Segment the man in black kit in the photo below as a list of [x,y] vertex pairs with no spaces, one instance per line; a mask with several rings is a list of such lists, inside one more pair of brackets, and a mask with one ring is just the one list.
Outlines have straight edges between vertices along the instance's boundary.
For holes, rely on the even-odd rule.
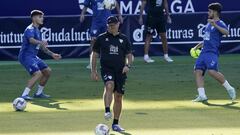
[[118,123],[120,116],[122,108],[122,103],[124,91],[124,86],[126,78],[126,75],[130,68],[130,65],[132,61],[132,55],[131,44],[127,37],[123,34],[119,32],[119,21],[117,17],[111,16],[107,19],[107,32],[104,33],[98,36],[95,45],[94,43],[91,59],[92,70],[91,71],[91,78],[94,80],[98,80],[98,76],[96,64],[97,59],[100,55],[101,75],[105,85],[103,97],[105,106],[105,116],[104,114],[106,120],[111,120],[112,116],[110,109],[112,100],[114,94],[114,102],[113,109],[114,117],[112,127],[113,130],[119,132],[125,131]]
[[[148,52],[149,54],[149,49],[152,38],[152,37],[155,33],[155,29],[156,30],[158,35],[159,35],[162,42],[164,56],[164,60],[168,62],[173,62],[173,61],[168,55],[168,46],[166,34],[166,20],[168,23],[172,23],[168,8],[168,4],[167,0],[140,0],[142,1],[142,5],[141,5],[139,22],[141,26],[143,23],[143,11],[146,5],[147,5],[148,9],[147,10],[147,18],[145,26],[145,32],[146,36],[144,48],[144,61],[147,63],[151,63],[155,61],[149,57]],[[165,15],[167,16],[167,20],[165,19]]]

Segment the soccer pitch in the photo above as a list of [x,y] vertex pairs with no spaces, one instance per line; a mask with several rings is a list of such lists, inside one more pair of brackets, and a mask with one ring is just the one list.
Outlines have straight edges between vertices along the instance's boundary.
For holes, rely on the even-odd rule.
[[[188,56],[173,57],[175,63],[167,63],[158,57],[153,58],[157,61],[152,64],[145,64],[141,58],[136,58],[135,62],[128,76],[126,96],[125,94],[122,118],[120,123],[127,131],[122,135],[240,135],[240,106],[239,99],[233,103],[229,100],[226,90],[214,80],[208,76],[205,78],[206,91],[209,99],[208,103],[195,103],[191,102],[197,93],[193,73],[193,65],[195,60]],[[25,112],[15,112],[12,108],[12,103],[13,99],[20,95],[29,77],[21,65],[17,62],[0,61],[0,81],[1,85],[0,90],[0,135],[93,135],[95,127],[98,123],[106,123],[110,128],[111,122],[106,122],[103,117],[104,108],[102,99],[103,87],[102,81],[94,82],[90,80],[90,71],[85,68],[87,64],[87,59],[65,59],[58,62],[51,60],[46,61],[52,69],[52,75],[44,92],[54,97],[48,100],[36,99],[28,103],[27,107]],[[220,58],[220,70],[239,93],[240,69],[240,55],[222,55]],[[110,135],[121,135],[111,131]]]

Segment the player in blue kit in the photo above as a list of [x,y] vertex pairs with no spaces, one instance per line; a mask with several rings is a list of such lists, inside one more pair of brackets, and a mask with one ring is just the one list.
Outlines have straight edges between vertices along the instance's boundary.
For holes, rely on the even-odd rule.
[[34,95],[35,98],[49,98],[50,96],[43,93],[44,86],[45,86],[50,76],[51,69],[37,56],[39,49],[40,49],[45,53],[57,60],[61,59],[61,55],[59,54],[54,53],[47,48],[48,43],[47,42],[42,40],[41,35],[41,33],[39,29],[39,26],[43,24],[44,17],[43,19],[44,14],[42,11],[38,10],[33,10],[31,13],[32,24],[31,24],[25,29],[24,33],[22,46],[20,50],[18,58],[20,63],[22,64],[32,77],[28,82],[26,87],[23,92],[21,97],[25,99],[25,100],[29,100],[33,99],[33,98],[29,96],[29,93],[33,87],[36,82],[39,81],[39,85],[38,86],[37,91]]
[[[91,40],[90,45],[90,53],[91,55],[93,45],[96,41],[97,36],[102,33],[106,32],[107,28],[107,21],[106,23],[107,18],[111,15],[111,10],[107,9],[104,8],[104,4],[103,1],[105,0],[85,0],[83,4],[84,6],[80,16],[80,20],[81,24],[83,22],[85,18],[85,14],[87,10],[87,8],[91,8],[93,12],[92,21],[90,31]],[[118,2],[116,2],[116,9],[118,14],[118,18],[121,24],[123,21],[123,19],[121,15]],[[90,64],[86,67],[89,69],[91,68]]]
[[222,5],[219,3],[211,3],[208,7],[209,11],[208,12],[208,22],[206,26],[205,31],[204,39],[202,43],[200,43],[194,47],[195,49],[202,48],[200,55],[195,64],[195,70],[196,82],[198,89],[198,97],[192,101],[197,102],[202,102],[207,100],[208,99],[205,93],[204,84],[204,73],[207,71],[209,75],[215,79],[221,84],[224,86],[228,93],[232,101],[236,99],[236,93],[235,89],[231,86],[225,78],[223,74],[221,74],[218,70],[218,66],[219,48],[221,43],[221,39],[223,35],[227,35],[230,33],[229,32],[225,23],[221,20],[220,19],[220,14],[222,9]]

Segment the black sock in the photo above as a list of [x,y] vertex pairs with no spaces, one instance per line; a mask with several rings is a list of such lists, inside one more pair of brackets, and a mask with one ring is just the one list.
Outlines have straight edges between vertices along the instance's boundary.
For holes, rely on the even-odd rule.
[[113,120],[113,125],[118,124],[118,120],[116,119]]
[[105,110],[106,114],[108,112],[110,112],[110,107],[106,107]]

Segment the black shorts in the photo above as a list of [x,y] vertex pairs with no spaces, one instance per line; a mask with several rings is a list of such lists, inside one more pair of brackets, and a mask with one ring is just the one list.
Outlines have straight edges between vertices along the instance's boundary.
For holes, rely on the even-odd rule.
[[147,18],[145,25],[145,34],[150,34],[154,35],[155,33],[155,29],[157,33],[165,33],[166,31],[166,21],[165,16],[156,17],[148,15]]
[[101,67],[101,73],[102,79],[104,82],[105,85],[107,83],[105,82],[112,81],[114,82],[114,93],[115,91],[121,94],[124,94],[125,92],[125,87],[124,89],[125,82],[127,78],[126,74],[122,74],[122,71],[121,70],[117,71],[116,71],[113,69],[108,68],[104,67]]

